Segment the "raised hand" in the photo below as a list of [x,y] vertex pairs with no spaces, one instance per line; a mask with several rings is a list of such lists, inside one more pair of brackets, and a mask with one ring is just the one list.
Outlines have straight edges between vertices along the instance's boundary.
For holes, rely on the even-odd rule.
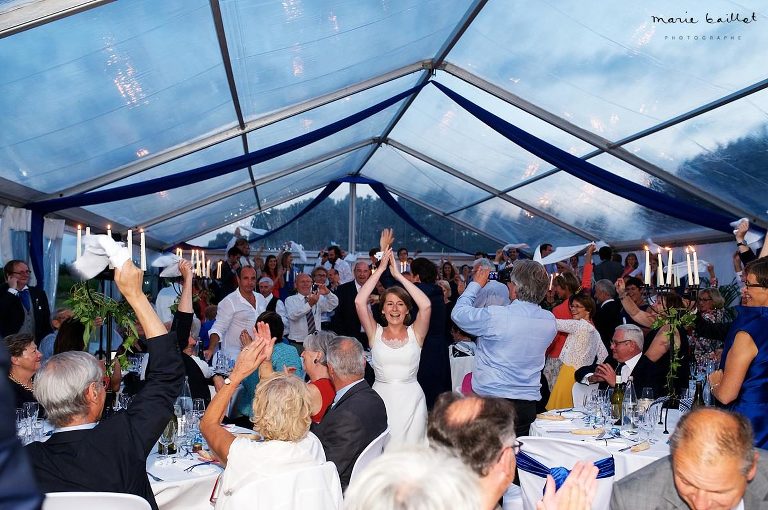
[[380,249],[383,253],[387,249],[392,247],[392,245],[395,239],[393,229],[389,228],[382,229],[382,232],[380,238]]

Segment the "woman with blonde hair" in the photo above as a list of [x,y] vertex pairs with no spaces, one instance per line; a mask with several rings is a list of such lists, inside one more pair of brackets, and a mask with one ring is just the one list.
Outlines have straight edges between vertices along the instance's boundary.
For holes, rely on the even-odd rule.
[[342,507],[341,487],[334,463],[326,462],[324,451],[319,440],[309,429],[311,422],[311,401],[307,385],[293,374],[277,372],[259,381],[253,400],[253,420],[255,436],[236,436],[219,425],[237,385],[263,362],[270,359],[275,339],[271,337],[268,325],[260,322],[253,331],[254,342],[243,348],[230,375],[230,384],[225,384],[212,401],[201,421],[200,428],[213,453],[227,465],[217,489],[216,509],[263,508],[301,508],[330,509]]

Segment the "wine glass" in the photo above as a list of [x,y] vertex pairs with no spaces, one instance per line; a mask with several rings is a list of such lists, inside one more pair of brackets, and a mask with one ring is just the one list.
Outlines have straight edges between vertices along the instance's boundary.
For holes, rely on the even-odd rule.
[[643,387],[641,391],[641,395],[638,401],[638,406],[641,411],[645,411],[650,407],[654,400],[654,393],[653,388],[649,387]]
[[24,402],[24,411],[26,416],[30,423],[37,420],[39,411],[39,406],[38,402]]
[[640,429],[644,432],[646,441],[650,440],[653,430],[656,424],[656,418],[657,420],[656,411],[658,406],[651,406],[641,415],[640,424]]
[[162,445],[165,447],[165,451],[166,453],[163,457],[163,459],[168,459],[169,455],[168,451],[169,445],[174,443],[176,439],[177,430],[177,426],[175,420],[171,419],[168,423],[164,429],[158,441]]

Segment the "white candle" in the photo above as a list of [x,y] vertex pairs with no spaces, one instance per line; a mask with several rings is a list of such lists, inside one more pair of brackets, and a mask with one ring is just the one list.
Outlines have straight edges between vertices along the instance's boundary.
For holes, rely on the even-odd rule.
[[146,258],[145,237],[145,233],[142,228],[140,231],[140,268],[142,271],[146,271]]
[[211,261],[210,259],[206,261],[206,265],[205,276],[206,278],[210,278],[211,268]]
[[90,236],[91,235],[91,231],[89,226],[86,226],[85,230],[85,234],[86,236]]
[[693,252],[693,271],[694,283],[695,285],[699,285],[700,281],[697,252],[696,252],[695,248],[692,248]]
[[81,256],[82,252],[82,229],[81,225],[77,225],[77,244],[76,257],[78,260]]
[[676,268],[674,272],[675,277],[675,281],[676,287],[680,287],[681,285],[681,281],[679,273],[680,271]]
[[663,272],[663,264],[662,259],[661,248],[657,249],[658,265],[656,273],[657,279],[656,285],[660,287],[664,285]]
[[220,259],[217,263],[217,267],[216,278],[220,280],[222,276],[222,262]]
[[183,258],[183,250],[181,248],[177,248],[176,253],[176,254],[179,258]]
[[691,261],[691,255],[690,250],[687,246],[685,250],[686,254],[687,276],[687,283],[689,286],[693,284],[692,266]]
[[130,259],[133,260],[133,250],[132,235],[132,231],[130,228],[127,232],[127,247],[129,254]]
[[667,278],[667,285],[673,285],[674,281],[673,276],[673,267],[672,269],[673,261],[673,249],[668,247],[668,255]]
[[112,237],[111,226],[112,225],[108,225],[107,228],[107,235],[110,239]]
[[551,291],[553,286],[554,273],[550,274],[549,291]]
[[651,286],[651,273],[650,258],[650,254],[649,247],[645,245],[645,269],[644,282],[646,286]]
[[201,251],[201,269],[203,273],[203,276],[208,276],[205,274],[206,266],[205,252],[202,249]]

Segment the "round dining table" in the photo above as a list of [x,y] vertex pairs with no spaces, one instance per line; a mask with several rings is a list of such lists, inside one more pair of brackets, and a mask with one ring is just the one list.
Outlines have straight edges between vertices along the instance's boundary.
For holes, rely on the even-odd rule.
[[681,413],[677,410],[670,410],[667,425],[667,434],[663,434],[666,426],[657,424],[651,433],[647,449],[636,448],[634,452],[632,446],[642,443],[640,431],[633,433],[622,432],[621,437],[613,438],[608,434],[609,438],[599,438],[600,434],[586,435],[579,434],[591,428],[584,423],[584,412],[579,409],[572,410],[554,410],[537,416],[536,420],[531,424],[529,435],[532,436],[574,441],[589,442],[605,447],[613,454],[615,466],[615,481],[665,456],[669,455],[670,451],[668,441]]

